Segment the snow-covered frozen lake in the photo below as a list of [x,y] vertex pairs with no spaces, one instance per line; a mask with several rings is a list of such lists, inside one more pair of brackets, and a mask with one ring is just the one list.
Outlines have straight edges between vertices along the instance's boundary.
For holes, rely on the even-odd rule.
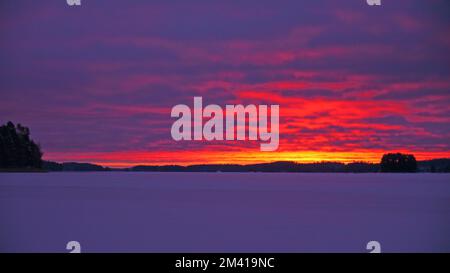
[[367,252],[366,243],[375,240],[380,242],[382,252],[450,252],[450,174],[290,174],[268,173],[150,173],[98,172],[94,173],[0,173],[0,252],[66,252],[66,242],[74,240],[79,241],[83,252],[307,252]]

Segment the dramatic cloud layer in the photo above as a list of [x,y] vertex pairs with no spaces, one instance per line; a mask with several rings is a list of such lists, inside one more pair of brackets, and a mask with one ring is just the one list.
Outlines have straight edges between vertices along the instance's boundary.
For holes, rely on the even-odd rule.
[[[41,143],[47,159],[62,161],[83,161],[115,166],[142,164],[257,162],[292,160],[306,162],[324,160],[352,161],[357,160],[377,161],[384,152],[395,151],[412,152],[420,159],[450,156],[450,4],[447,0],[420,1],[384,1],[382,7],[369,7],[364,0],[342,1],[156,1],[84,0],[81,7],[68,7],[64,1],[17,1],[0,2],[0,122],[11,120],[31,127],[33,137]],[[280,146],[277,152],[259,152],[259,142],[174,142],[170,135],[170,109],[177,104],[192,104],[193,96],[203,96],[205,104],[280,104]]]

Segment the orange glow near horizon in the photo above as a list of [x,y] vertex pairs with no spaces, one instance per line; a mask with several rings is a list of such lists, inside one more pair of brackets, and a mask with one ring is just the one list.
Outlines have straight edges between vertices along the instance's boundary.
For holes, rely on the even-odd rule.
[[[83,162],[101,165],[107,167],[130,167],[138,165],[180,165],[185,166],[199,164],[245,164],[266,163],[278,161],[291,161],[299,163],[310,163],[323,161],[349,163],[359,161],[374,163],[378,163],[385,151],[369,151],[334,152],[316,151],[289,151],[269,153],[261,152],[257,151],[253,152],[227,151],[193,151],[149,152],[142,152],[136,151],[132,152],[88,153],[48,153],[44,159],[60,162],[66,162],[70,161]],[[401,151],[391,151],[395,152],[410,153],[414,154],[417,160],[425,160],[437,158],[450,158],[450,152],[423,152]]]

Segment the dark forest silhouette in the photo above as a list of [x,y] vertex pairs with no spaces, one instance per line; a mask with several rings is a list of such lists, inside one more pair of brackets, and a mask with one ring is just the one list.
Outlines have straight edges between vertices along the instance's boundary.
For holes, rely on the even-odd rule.
[[384,154],[381,160],[380,166],[380,170],[383,172],[413,172],[417,171],[417,162],[413,154],[408,154],[394,153]]
[[15,125],[11,122],[6,123],[8,124],[0,126],[0,169],[42,169],[42,153],[39,145],[34,142],[30,137],[30,129],[19,124]]
[[[205,164],[184,166],[178,165],[164,165],[160,166],[154,165],[144,165],[127,168],[109,168],[94,164],[70,162],[68,163],[60,163],[44,161],[44,169],[51,171],[119,171],[142,172],[283,172],[290,173],[294,172],[307,173],[372,173],[381,172],[381,164],[362,162],[355,162],[346,164],[338,162],[299,163],[286,161],[268,163],[244,165],[234,164]],[[450,159],[432,159],[434,160],[417,161],[417,172],[450,172]],[[384,172],[412,172],[412,170],[406,169],[405,170],[387,171]]]
[[391,153],[383,155],[380,163],[354,162],[350,163],[332,162],[300,163],[285,161],[257,164],[244,165],[232,164],[205,164],[185,166],[176,165],[154,166],[136,166],[129,168],[109,168],[101,166],[95,164],[71,162],[67,163],[60,163],[48,161],[42,161],[42,153],[39,145],[34,142],[30,137],[30,130],[20,124],[14,125],[11,121],[0,127],[0,170],[17,170],[21,171],[41,169],[45,171],[129,171],[138,172],[142,171],[147,172],[278,172],[329,173],[361,173],[384,172],[450,172],[450,159],[437,159],[422,161],[416,161],[414,155],[397,153]]

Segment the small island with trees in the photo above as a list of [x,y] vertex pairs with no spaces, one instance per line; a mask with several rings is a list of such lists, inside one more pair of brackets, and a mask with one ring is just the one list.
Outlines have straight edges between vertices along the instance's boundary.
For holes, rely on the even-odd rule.
[[450,159],[446,158],[421,161],[417,161],[413,154],[391,153],[384,154],[379,163],[355,162],[350,163],[332,162],[300,163],[285,161],[267,163],[243,165],[233,164],[208,164],[184,166],[176,165],[165,165],[161,166],[151,165],[136,166],[128,168],[110,168],[88,163],[82,163],[72,162],[60,163],[42,160],[43,153],[39,144],[37,144],[30,138],[30,129],[20,124],[14,125],[10,120],[7,124],[0,126],[0,172],[49,172],[72,171],[119,171],[142,172],[288,172],[311,173],[373,173],[377,172],[398,173],[427,172],[450,172]]

